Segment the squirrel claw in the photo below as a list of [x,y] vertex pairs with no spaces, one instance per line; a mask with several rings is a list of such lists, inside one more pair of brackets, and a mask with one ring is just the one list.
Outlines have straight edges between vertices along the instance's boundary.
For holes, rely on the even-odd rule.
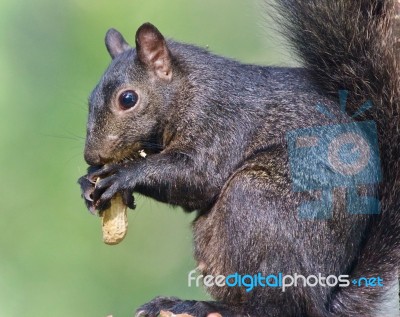
[[81,195],[84,200],[86,205],[88,209],[91,213],[96,215],[97,213],[95,208],[92,193],[93,195],[94,189],[94,184],[91,183],[87,177],[88,176],[84,176],[80,178],[79,178],[78,182],[81,187]]

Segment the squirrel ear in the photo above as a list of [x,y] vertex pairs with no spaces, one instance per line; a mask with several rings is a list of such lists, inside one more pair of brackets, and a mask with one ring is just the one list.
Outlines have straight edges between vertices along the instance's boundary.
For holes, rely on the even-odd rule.
[[110,55],[113,59],[118,55],[131,48],[120,33],[116,30],[111,28],[107,31],[105,39],[105,43],[108,51]]
[[159,77],[166,80],[170,80],[172,76],[171,65],[171,57],[165,40],[163,36],[155,26],[149,23],[146,23],[139,27],[136,33],[136,48],[138,57],[140,61],[146,65]]

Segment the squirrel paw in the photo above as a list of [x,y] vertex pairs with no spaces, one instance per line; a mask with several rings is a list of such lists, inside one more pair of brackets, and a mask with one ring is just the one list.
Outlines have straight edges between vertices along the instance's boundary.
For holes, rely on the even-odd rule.
[[224,305],[217,302],[210,302],[186,300],[182,300],[172,297],[156,297],[151,301],[141,306],[136,312],[135,317],[220,317],[224,316],[230,317],[239,316],[229,311],[223,307]]
[[[112,199],[118,191],[122,195],[123,203],[131,209],[135,209],[135,202],[132,194],[132,190],[129,190],[122,187],[123,183],[118,182],[118,165],[111,165],[100,168],[98,167],[90,167],[88,170],[88,174],[79,178],[78,182],[81,187],[82,198],[83,198],[87,207],[92,214],[97,214],[97,211],[101,211],[109,208],[111,199]],[[100,177],[101,179],[97,184],[96,181]]]

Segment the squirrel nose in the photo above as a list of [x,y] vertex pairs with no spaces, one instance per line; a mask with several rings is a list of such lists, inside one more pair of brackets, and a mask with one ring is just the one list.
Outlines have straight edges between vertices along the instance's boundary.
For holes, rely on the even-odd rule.
[[84,157],[84,158],[88,165],[94,166],[101,165],[101,157],[98,153],[97,151],[91,151],[85,150]]

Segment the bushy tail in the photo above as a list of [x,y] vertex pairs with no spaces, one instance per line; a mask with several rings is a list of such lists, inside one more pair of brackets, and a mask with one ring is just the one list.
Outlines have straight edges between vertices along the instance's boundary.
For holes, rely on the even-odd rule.
[[[276,7],[279,12],[278,22],[283,26],[285,35],[309,72],[311,80],[328,95],[336,96],[339,90],[349,90],[348,112],[353,115],[364,101],[373,101],[373,107],[364,117],[372,118],[378,125],[383,175],[381,194],[381,214],[374,224],[353,273],[356,277],[359,274],[381,276],[394,280],[400,263],[400,41],[400,0],[276,0]],[[335,316],[371,316],[360,312],[366,311],[364,307],[372,307],[379,301],[376,288],[362,290],[350,287],[341,290],[332,302],[331,309]]]

